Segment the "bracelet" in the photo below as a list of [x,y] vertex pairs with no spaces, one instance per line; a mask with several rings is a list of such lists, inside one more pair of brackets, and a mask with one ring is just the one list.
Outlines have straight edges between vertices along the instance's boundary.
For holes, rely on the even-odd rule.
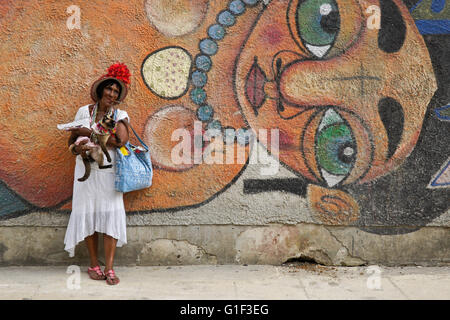
[[69,151],[74,155],[79,155],[79,153],[78,153],[73,149],[75,148],[75,144],[71,144],[69,147]]

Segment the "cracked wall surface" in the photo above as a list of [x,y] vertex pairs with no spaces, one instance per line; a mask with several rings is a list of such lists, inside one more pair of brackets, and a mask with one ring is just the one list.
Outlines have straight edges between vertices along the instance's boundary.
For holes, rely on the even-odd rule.
[[[121,265],[169,265],[204,264],[264,264],[279,265],[291,261],[307,261],[327,265],[353,266],[379,264],[384,265],[420,265],[427,266],[448,265],[450,261],[450,228],[426,227],[415,233],[392,235],[384,235],[368,234],[354,227],[321,226],[313,224],[283,225],[275,224],[264,226],[202,225],[192,226],[162,226],[128,227],[128,245],[116,250],[116,264]],[[64,227],[0,227],[0,265],[52,265],[85,264],[89,261],[86,248],[83,243],[76,247],[75,258],[69,258],[63,248]],[[100,240],[100,252],[104,249]],[[104,263],[102,254],[99,262]]]

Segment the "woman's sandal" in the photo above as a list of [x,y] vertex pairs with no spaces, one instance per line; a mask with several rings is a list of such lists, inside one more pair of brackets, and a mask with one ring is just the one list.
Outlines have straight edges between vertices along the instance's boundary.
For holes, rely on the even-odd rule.
[[117,285],[120,281],[120,280],[115,274],[114,270],[112,269],[105,272],[106,280],[107,284],[112,285]]
[[87,272],[88,272],[89,277],[94,280],[105,280],[106,278],[105,274],[102,272],[100,266],[95,266],[97,267],[89,267]]

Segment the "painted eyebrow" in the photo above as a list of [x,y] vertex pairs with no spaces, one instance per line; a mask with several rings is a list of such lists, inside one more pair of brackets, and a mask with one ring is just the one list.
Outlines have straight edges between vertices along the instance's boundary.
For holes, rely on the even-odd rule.
[[385,128],[388,139],[388,146],[387,159],[391,158],[399,147],[404,128],[405,117],[402,105],[395,99],[388,97],[386,97],[379,100],[378,107],[378,111],[383,124]]
[[381,27],[378,33],[378,45],[380,49],[387,53],[393,53],[399,51],[403,45],[406,35],[406,25],[404,21],[400,11],[396,4],[391,0],[380,0],[381,18]]

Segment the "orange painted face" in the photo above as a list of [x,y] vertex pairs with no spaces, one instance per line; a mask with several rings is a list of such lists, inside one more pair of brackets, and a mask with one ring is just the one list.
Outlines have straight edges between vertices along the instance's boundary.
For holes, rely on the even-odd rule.
[[344,184],[368,182],[398,167],[414,148],[419,135],[427,106],[437,87],[428,51],[406,7],[398,0],[367,1],[345,0],[291,0],[287,1],[272,1],[263,12],[243,45],[235,65],[235,90],[242,111],[249,125],[256,132],[260,129],[280,129],[279,159],[296,173],[305,177],[314,183],[330,187],[336,187]]

